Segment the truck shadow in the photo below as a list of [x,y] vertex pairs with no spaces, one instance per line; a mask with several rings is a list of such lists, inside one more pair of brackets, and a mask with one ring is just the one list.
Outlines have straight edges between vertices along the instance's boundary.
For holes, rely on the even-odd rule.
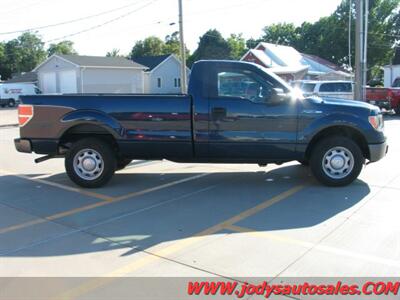
[[[24,257],[60,256],[113,250],[121,248],[124,256],[133,254],[140,250],[145,250],[157,245],[184,239],[192,236],[260,204],[298,185],[305,185],[304,189],[246,218],[235,224],[255,231],[274,232],[285,230],[307,229],[316,226],[331,226],[329,220],[335,217],[344,218],[353,210],[356,205],[370,193],[370,188],[365,182],[358,180],[350,186],[339,188],[330,188],[319,185],[310,177],[309,169],[298,165],[289,165],[266,172],[217,172],[198,180],[194,180],[183,184],[144,195],[54,220],[38,230],[50,230],[30,245],[25,245],[18,251],[1,251],[2,255]],[[160,174],[118,174],[114,180],[114,185],[133,183],[141,178],[157,180]],[[32,234],[36,225],[0,235],[0,244],[12,240],[23,239],[26,234]],[[60,191],[49,200],[56,206],[63,207],[63,201],[74,201],[70,194],[64,198],[65,191]],[[38,215],[41,203],[32,196],[32,214]],[[63,230],[71,232],[55,233],[51,228],[53,222],[65,226]],[[194,176],[202,173],[166,174],[175,178]],[[0,184],[15,181],[15,177],[4,176],[0,178]],[[46,191],[46,187],[41,187],[42,198],[51,197]],[[212,234],[236,234],[222,229]],[[16,201],[8,203],[17,208],[24,202]],[[29,213],[26,203],[20,209]],[[0,197],[0,203],[7,204],[3,197]],[[15,190],[13,198],[18,197],[19,192]]]

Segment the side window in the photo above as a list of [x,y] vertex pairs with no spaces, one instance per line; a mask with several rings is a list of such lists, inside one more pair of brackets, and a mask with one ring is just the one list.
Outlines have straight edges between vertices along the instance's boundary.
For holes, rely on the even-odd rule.
[[263,82],[257,75],[249,71],[234,71],[230,72],[218,72],[218,97],[231,97],[242,98],[250,100],[254,102],[265,102],[265,99],[268,99],[272,91],[273,86],[267,82]]
[[400,78],[396,78],[392,85],[392,87],[400,87]]
[[351,83],[343,83],[343,92],[351,93],[352,91],[352,87]]
[[325,84],[321,84],[320,88],[320,92],[334,92],[335,90],[334,84],[332,83],[323,83]]
[[157,78],[157,87],[160,88],[161,88],[162,84],[161,78]]

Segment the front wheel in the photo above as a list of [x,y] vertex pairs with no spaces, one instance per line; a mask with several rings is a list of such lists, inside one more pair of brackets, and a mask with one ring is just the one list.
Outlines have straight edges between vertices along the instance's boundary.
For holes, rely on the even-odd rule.
[[365,160],[362,152],[359,146],[351,139],[344,137],[333,137],[331,138],[323,139],[316,145],[312,153],[310,164],[312,171],[317,180],[326,185],[331,186],[344,186],[353,182],[359,175]]
[[104,141],[96,138],[86,138],[78,141],[72,145],[70,151],[66,154],[65,161],[65,168],[68,175],[71,180],[78,185],[87,188],[96,188],[105,185],[112,177],[116,169],[116,160],[115,155],[110,145]]

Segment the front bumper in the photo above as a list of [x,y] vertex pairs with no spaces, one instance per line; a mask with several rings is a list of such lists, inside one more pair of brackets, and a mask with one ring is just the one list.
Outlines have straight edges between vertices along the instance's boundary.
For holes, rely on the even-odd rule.
[[386,140],[384,143],[378,144],[369,144],[368,147],[369,147],[370,159],[369,157],[370,162],[374,162],[378,161],[384,157],[385,157],[388,151],[388,147]]

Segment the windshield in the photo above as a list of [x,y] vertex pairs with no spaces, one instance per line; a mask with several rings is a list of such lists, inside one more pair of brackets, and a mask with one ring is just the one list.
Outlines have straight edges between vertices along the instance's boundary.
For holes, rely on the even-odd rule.
[[259,65],[256,65],[261,71],[265,73],[270,77],[271,77],[279,83],[286,92],[291,93],[293,92],[293,88],[285,81],[281,78],[272,72],[268,70],[268,68],[263,67]]
[[311,93],[314,92],[314,91],[316,84],[312,83],[303,83],[301,87],[302,91],[307,93]]

